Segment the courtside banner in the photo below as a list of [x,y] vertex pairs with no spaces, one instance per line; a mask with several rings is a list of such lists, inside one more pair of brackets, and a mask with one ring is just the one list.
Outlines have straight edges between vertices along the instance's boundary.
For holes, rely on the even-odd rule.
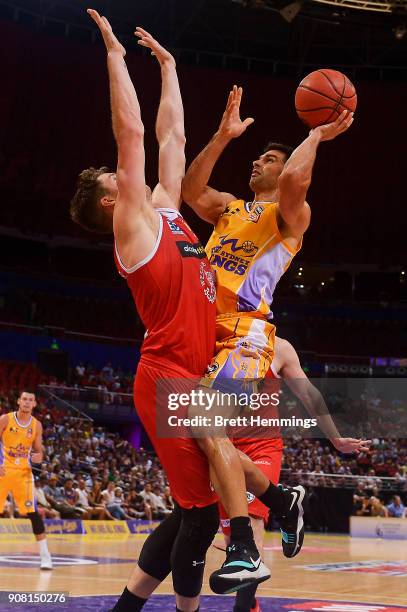
[[236,378],[222,378],[224,368],[215,364],[210,365],[210,371],[202,379],[160,379],[156,384],[156,435],[161,438],[192,437],[218,437],[274,439],[297,436],[304,438],[354,438],[361,439],[384,438],[403,438],[407,429],[407,378],[313,378],[286,379],[269,377],[262,379],[249,378],[245,369],[239,369],[239,363],[229,364],[234,371]]
[[47,535],[56,534],[81,534],[85,533],[83,523],[80,519],[45,519],[44,521]]
[[93,521],[85,520],[82,521],[84,528],[84,533],[88,535],[109,536],[115,537],[120,536],[127,536],[130,532],[126,521],[113,521],[97,520]]
[[375,517],[362,517],[352,516],[350,519],[350,533],[352,537],[374,538],[394,540],[407,540],[407,519],[400,519],[388,517],[387,518]]
[[151,522],[146,520],[140,519],[135,519],[131,520],[127,520],[128,528],[131,534],[148,534],[152,532],[160,523],[160,521],[153,521]]
[[0,518],[0,537],[5,536],[10,536],[33,535],[31,521],[28,519],[10,519]]

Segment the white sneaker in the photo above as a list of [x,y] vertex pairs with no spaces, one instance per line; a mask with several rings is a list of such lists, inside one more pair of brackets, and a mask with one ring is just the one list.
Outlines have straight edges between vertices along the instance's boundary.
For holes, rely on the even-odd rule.
[[51,556],[48,556],[41,559],[40,569],[43,570],[51,570],[53,569],[53,565]]

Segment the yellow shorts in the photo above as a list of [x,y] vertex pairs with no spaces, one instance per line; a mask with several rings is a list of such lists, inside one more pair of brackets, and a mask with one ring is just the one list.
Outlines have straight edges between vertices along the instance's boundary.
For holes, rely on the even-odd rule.
[[5,467],[6,471],[5,476],[0,476],[0,514],[4,511],[7,494],[12,493],[15,505],[16,505],[20,514],[23,515],[35,511],[36,507],[34,491],[34,480],[31,470],[10,468]]
[[221,379],[260,380],[264,379],[271,365],[274,353],[275,326],[263,318],[256,317],[251,313],[242,313],[238,315],[234,314],[218,315],[216,325],[216,353],[207,369],[203,382],[213,385],[213,381]]

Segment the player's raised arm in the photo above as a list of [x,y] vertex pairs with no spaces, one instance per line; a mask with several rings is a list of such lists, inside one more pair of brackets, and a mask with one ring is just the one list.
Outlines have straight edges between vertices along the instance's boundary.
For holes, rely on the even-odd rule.
[[125,50],[114,34],[108,20],[93,9],[88,9],[89,14],[98,26],[102,35],[107,51],[107,61],[109,77],[113,132],[116,140],[118,151],[117,177],[118,195],[114,210],[114,228],[115,234],[131,230],[137,221],[137,212],[140,212],[146,201],[145,174],[144,131],[138,99],[124,60]]
[[331,416],[322,394],[310,381],[301,366],[299,358],[293,346],[286,340],[278,339],[278,358],[281,365],[279,374],[292,391],[300,400],[309,414],[317,420],[318,425],[323,432],[330,440],[337,450],[344,453],[356,453],[369,450],[370,441],[358,439],[341,437]]
[[345,110],[335,122],[314,128],[309,135],[294,151],[286,163],[278,181],[279,200],[278,212],[284,223],[295,235],[299,236],[303,234],[309,226],[310,218],[310,208],[305,200],[307,192],[311,182],[313,168],[316,156],[317,149],[321,141],[331,140],[349,128],[353,121],[353,114]]
[[174,57],[146,31],[138,26],[135,33],[139,39],[138,44],[149,48],[160,64],[162,84],[161,91],[161,97],[156,120],[156,135],[159,146],[159,167],[158,171],[159,181],[152,194],[153,205],[163,207],[179,209],[181,200],[181,182],[185,172],[185,145],[184,114],[182,101]]
[[222,152],[232,139],[236,138],[242,134],[250,124],[254,122],[254,118],[248,118],[242,121],[240,117],[240,106],[242,95],[242,88],[235,86],[230,92],[225,110],[218,130],[208,144],[189,166],[182,185],[182,198],[202,219],[215,224],[218,218],[224,211],[228,203],[236,198],[232,194],[218,191],[207,185],[214,167]]
[[33,442],[32,447],[31,461],[34,463],[41,463],[43,460],[43,452],[42,435],[43,431],[41,423],[37,421],[37,429],[35,438]]

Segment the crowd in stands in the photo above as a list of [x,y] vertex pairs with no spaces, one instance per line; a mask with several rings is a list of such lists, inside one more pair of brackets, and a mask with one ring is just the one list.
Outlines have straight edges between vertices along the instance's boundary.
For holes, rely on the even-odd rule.
[[[153,453],[134,448],[117,433],[110,432],[104,427],[96,427],[92,421],[74,416],[56,405],[52,399],[40,397],[34,415],[43,423],[45,459],[41,466],[35,466],[36,485],[40,511],[46,517],[101,519],[116,519],[139,518],[151,520],[165,517],[173,509],[173,502],[166,478],[158,459]],[[340,455],[327,441],[294,437],[285,440],[282,480],[287,482],[287,475],[308,486],[341,487],[349,477],[355,490],[355,511],[364,514],[372,512],[385,516],[397,515],[402,501],[407,501],[407,444],[405,439],[373,439],[370,452],[362,453],[357,457]],[[121,372],[108,364],[99,373],[79,363],[75,371],[78,382],[101,380],[112,385]],[[17,392],[6,392],[0,388],[0,414],[16,409]],[[397,497],[385,504],[379,496],[385,489],[382,477],[392,477],[391,489],[401,495],[400,502]],[[14,512],[10,503],[7,511],[10,516]]]
[[[141,449],[136,450],[118,434],[109,432],[103,427],[95,427],[91,421],[73,416],[58,408],[48,399],[40,399],[34,414],[43,423],[44,461],[41,466],[35,466],[35,479],[40,512],[47,518],[117,519],[142,518],[150,520],[164,518],[173,509],[173,501],[163,470],[156,456]],[[14,392],[7,395],[0,393],[0,414],[15,409],[17,396]],[[10,516],[14,511],[10,503],[6,511]]]
[[357,516],[365,516],[399,518],[407,518],[407,508],[403,503],[400,495],[393,495],[387,504],[383,498],[379,488],[375,486],[370,489],[364,481],[359,481],[353,495],[353,514]]
[[340,453],[325,441],[316,439],[305,439],[297,437],[285,440],[285,445],[283,457],[283,473],[290,474],[292,478],[310,486],[335,487],[342,487],[358,481],[357,477],[364,477],[364,484],[367,490],[374,488],[380,489],[386,486],[382,478],[394,478],[390,485],[400,491],[407,491],[407,443],[405,439],[373,439],[370,451],[360,453],[357,457],[344,455]]
[[133,373],[125,373],[121,367],[114,368],[109,361],[100,371],[88,364],[80,363],[74,368],[71,384],[82,388],[87,387],[95,387],[100,391],[108,391],[114,393],[120,393],[133,394]]

